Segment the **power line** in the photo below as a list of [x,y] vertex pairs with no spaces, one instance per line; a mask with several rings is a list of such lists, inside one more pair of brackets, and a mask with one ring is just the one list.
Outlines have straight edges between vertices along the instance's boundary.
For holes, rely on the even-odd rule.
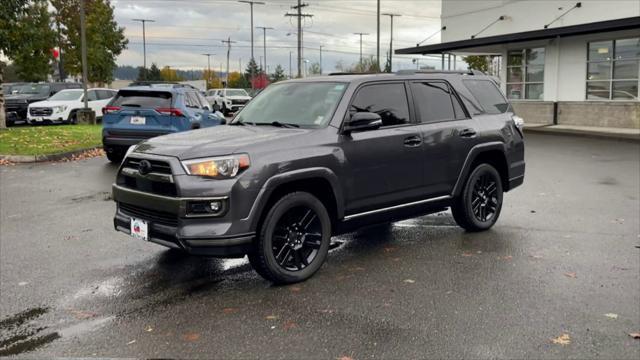
[[223,43],[227,44],[227,59],[226,74],[226,78],[225,89],[228,85],[229,79],[229,61],[230,57],[231,45],[232,43],[236,43],[236,41],[232,41],[231,42],[230,37],[226,40],[222,40],[222,44]]

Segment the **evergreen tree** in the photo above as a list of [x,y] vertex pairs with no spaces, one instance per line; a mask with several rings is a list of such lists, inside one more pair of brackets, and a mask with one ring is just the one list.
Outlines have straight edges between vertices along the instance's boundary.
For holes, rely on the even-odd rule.
[[272,76],[271,77],[271,82],[276,82],[281,81],[286,79],[286,74],[285,76],[284,70],[281,65],[278,64],[276,67],[274,72]]

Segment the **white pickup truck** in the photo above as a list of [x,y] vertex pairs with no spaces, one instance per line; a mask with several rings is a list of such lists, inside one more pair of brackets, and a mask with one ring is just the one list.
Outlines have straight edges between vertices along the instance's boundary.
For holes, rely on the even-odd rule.
[[224,89],[211,89],[206,92],[206,98],[215,110],[221,110],[225,115],[236,112],[241,109],[252,99],[244,89],[235,89],[228,88]]

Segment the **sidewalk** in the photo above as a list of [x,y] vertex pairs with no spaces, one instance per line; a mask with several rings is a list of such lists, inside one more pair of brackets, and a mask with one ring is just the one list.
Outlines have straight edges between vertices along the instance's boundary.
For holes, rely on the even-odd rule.
[[604,138],[623,140],[640,141],[640,129],[623,128],[601,127],[578,126],[570,125],[556,125],[534,124],[525,124],[523,129],[527,132],[535,132],[555,134],[570,135]]

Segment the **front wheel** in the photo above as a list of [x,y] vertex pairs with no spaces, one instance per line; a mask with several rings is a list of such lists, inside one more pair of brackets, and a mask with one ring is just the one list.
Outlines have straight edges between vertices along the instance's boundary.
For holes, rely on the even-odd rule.
[[118,147],[105,147],[105,149],[106,155],[109,161],[113,163],[120,164],[124,158],[125,154],[124,150]]
[[261,227],[256,248],[249,258],[251,264],[258,273],[265,278],[275,283],[285,284],[303,281],[312,276],[323,264],[327,256],[331,235],[331,222],[327,211],[322,202],[312,195],[305,192],[295,192],[287,195],[278,200],[269,210]]
[[492,227],[498,219],[501,211],[503,199],[503,189],[500,175],[494,167],[488,164],[480,164],[472,171],[467,180],[461,194],[455,199],[451,208],[453,216],[457,224],[468,231],[476,232],[486,230]]

